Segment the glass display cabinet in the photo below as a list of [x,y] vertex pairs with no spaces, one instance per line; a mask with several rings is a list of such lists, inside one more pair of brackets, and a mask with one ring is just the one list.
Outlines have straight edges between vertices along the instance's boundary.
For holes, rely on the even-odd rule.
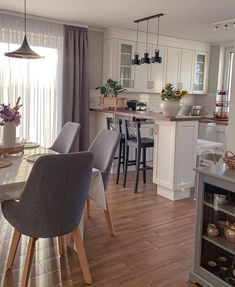
[[197,283],[202,286],[209,287],[216,286],[220,287],[227,286],[235,286],[235,170],[229,169],[223,164],[198,169],[199,177],[198,185],[197,208],[196,233],[194,263],[194,271],[189,273],[189,278],[193,283]]

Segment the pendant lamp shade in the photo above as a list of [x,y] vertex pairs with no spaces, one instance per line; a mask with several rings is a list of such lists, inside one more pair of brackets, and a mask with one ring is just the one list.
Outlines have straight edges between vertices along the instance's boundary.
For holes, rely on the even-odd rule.
[[154,57],[152,57],[152,63],[162,63],[162,57],[159,56],[159,52],[160,52],[157,48],[155,51]]
[[26,0],[25,0],[24,5],[24,16],[25,34],[24,39],[22,44],[19,49],[16,50],[12,52],[8,52],[4,53],[5,56],[14,58],[27,59],[40,59],[45,57],[41,56],[32,50],[29,45],[28,42],[26,34]]
[[151,62],[151,61],[149,57],[148,48],[148,19],[147,21],[147,25],[146,40],[146,50],[144,54],[144,56],[145,57],[141,58],[141,64],[150,64]]
[[32,50],[29,45],[27,39],[26,35],[25,34],[23,42],[19,49],[16,50],[12,52],[9,52],[5,53],[5,56],[14,58],[27,59],[37,59],[44,58]]
[[160,57],[159,42],[159,38],[160,22],[160,17],[164,15],[162,13],[158,15],[157,18],[158,22],[157,20],[157,48],[155,50],[154,56],[152,58],[152,60],[151,58],[152,63],[162,63],[162,57]]
[[138,52],[138,43],[139,27],[139,23],[137,23],[137,31],[136,46],[136,50],[134,54],[134,58],[132,60],[132,65],[140,65],[139,53]]

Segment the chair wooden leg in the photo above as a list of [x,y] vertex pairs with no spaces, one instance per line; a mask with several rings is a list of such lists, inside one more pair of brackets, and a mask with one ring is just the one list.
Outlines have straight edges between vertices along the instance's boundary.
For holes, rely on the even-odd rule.
[[15,258],[16,253],[21,236],[21,232],[20,234],[15,228],[14,231],[11,244],[9,253],[8,258],[7,264],[6,266],[7,270],[11,269]]
[[90,200],[88,196],[86,203],[87,214],[87,218],[90,218]]
[[110,211],[107,199],[106,197],[106,205],[107,209],[105,210],[104,211],[108,227],[110,235],[113,236],[115,235],[114,230],[114,229],[113,225]]
[[72,231],[72,233],[73,239],[75,243],[80,263],[84,278],[86,284],[92,284],[92,280],[89,268],[83,243],[80,232],[79,228],[77,228]]
[[63,236],[59,236],[58,239],[58,243],[59,255],[62,256],[63,256],[64,252],[64,237]]
[[30,237],[29,240],[27,250],[25,265],[23,274],[22,283],[22,287],[27,287],[28,285],[29,278],[31,266],[34,252],[35,246],[35,245],[37,238],[34,238]]

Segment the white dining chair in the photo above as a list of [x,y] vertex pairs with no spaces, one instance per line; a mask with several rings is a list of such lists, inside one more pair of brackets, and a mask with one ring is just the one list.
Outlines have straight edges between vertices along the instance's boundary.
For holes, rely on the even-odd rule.
[[66,122],[61,131],[57,137],[53,144],[50,148],[52,150],[59,153],[63,153],[78,152],[78,147],[75,146],[78,141],[79,133],[80,129],[80,125],[79,123],[71,122]]

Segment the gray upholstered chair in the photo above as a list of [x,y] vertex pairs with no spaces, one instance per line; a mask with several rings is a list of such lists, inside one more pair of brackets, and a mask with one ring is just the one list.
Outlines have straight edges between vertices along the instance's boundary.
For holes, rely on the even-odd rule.
[[50,149],[59,153],[64,153],[77,152],[79,151],[78,146],[78,140],[80,128],[80,124],[79,123],[71,122],[66,122],[61,131],[57,137],[55,141]]
[[90,285],[92,281],[80,232],[78,227],[82,216],[85,203],[87,199],[88,195],[92,172],[93,156],[90,152],[52,155],[47,155],[40,158],[35,162],[25,187],[19,201],[12,200],[3,202],[1,206],[3,215],[10,224],[15,228],[8,258],[7,265],[7,269],[11,269],[13,264],[19,241],[22,234],[30,237],[29,240],[24,271],[23,275],[22,286],[27,286],[29,278],[30,271],[36,240],[39,238],[49,238],[58,237],[60,254],[62,254],[63,248],[63,235],[70,234],[76,245],[81,267],[84,277],[86,283]]
[[[94,158],[94,163],[93,167],[101,171],[104,187],[105,191],[107,191],[107,187],[109,178],[114,157],[118,146],[120,141],[121,135],[119,131],[115,130],[110,130],[102,130],[99,132],[89,148],[89,151],[93,154]],[[107,210],[104,210],[107,222],[109,229],[111,235],[114,235],[114,231],[110,211],[108,206],[107,197],[106,195],[106,202]],[[89,202],[88,198],[87,205],[87,213],[89,218],[90,213]]]

